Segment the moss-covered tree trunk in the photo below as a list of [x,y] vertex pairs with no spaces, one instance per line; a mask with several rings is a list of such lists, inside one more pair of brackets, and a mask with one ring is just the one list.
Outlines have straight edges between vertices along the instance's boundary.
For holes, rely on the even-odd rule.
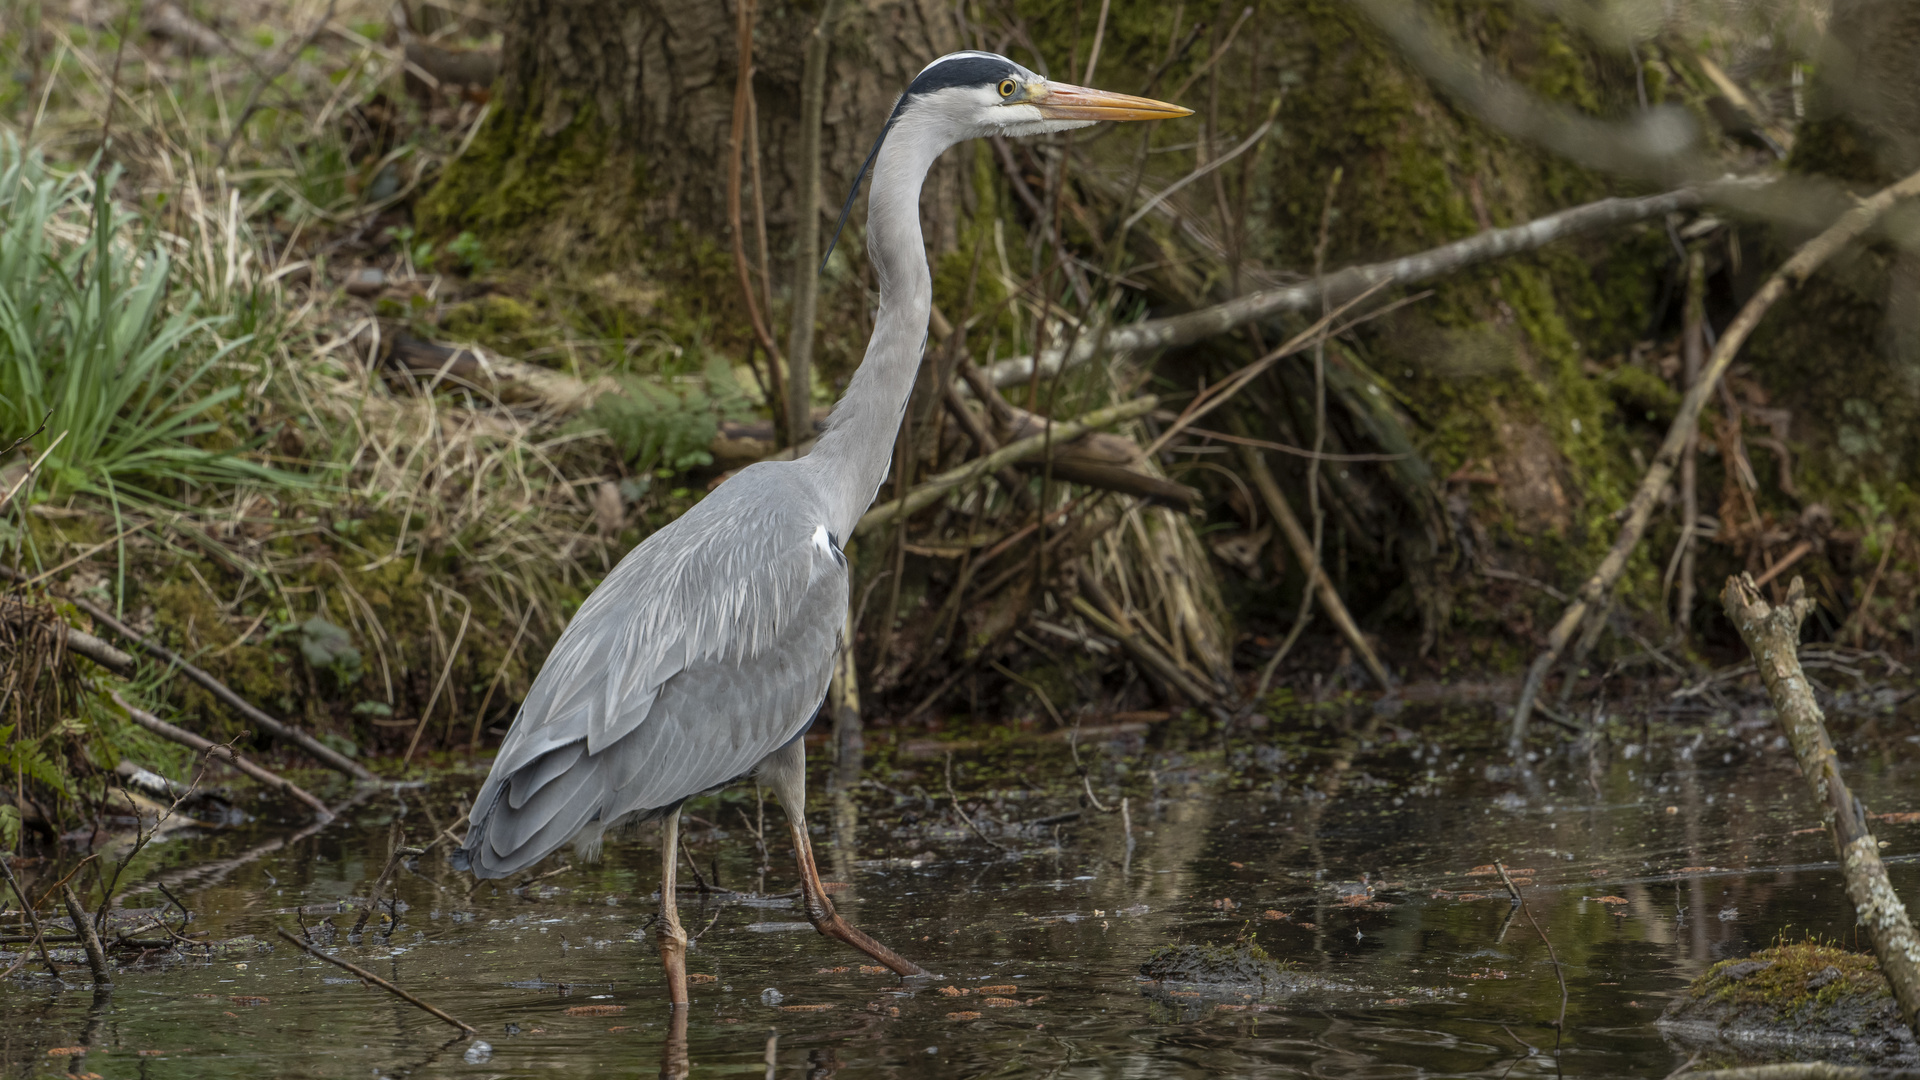
[[[736,1],[687,3],[662,0],[513,0],[506,19],[501,73],[486,126],[425,202],[422,215],[432,228],[473,230],[500,251],[557,265],[647,263],[685,244],[728,246],[727,173],[737,71]],[[850,183],[894,98],[923,64],[957,45],[952,14],[944,0],[881,0],[842,11],[836,18],[825,105],[823,164],[830,204]],[[814,24],[816,4],[760,4],[754,33],[755,97],[765,206],[779,273],[795,214],[801,81],[806,36]],[[929,186],[930,222],[950,221],[958,173],[947,172]],[[751,230],[753,197],[748,179],[746,219]]]

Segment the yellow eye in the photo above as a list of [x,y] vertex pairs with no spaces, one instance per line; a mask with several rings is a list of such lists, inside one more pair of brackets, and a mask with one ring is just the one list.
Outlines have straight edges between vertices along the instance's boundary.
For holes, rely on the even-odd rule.
[[1009,98],[1013,96],[1017,89],[1017,85],[1015,80],[1010,77],[1001,81],[998,86],[998,92],[1002,98]]

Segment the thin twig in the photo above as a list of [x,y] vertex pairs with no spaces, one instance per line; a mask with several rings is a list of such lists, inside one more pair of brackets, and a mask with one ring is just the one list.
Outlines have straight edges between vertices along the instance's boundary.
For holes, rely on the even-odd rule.
[[[26,471],[0,499],[0,510],[4,510],[20,490],[31,481],[41,466],[66,437],[69,432],[63,431],[30,465]],[[24,577],[14,579],[24,581]]]
[[272,72],[257,71],[255,82],[237,120],[221,145],[215,167],[225,166],[234,143],[240,138],[252,116],[259,109],[259,99],[266,89],[289,70],[303,52],[317,40],[332,20],[337,0],[329,0],[327,10],[306,35],[285,52],[282,60]]
[[289,933],[282,928],[276,928],[276,932],[284,939],[316,958],[346,970],[366,982],[379,987],[470,1034],[479,1034],[477,1029],[453,1017],[439,1008],[427,1003],[379,976],[346,961],[325,954],[312,945]]
[[375,881],[359,916],[349,933],[350,937],[360,934],[373,913],[390,883],[396,868],[407,851],[404,830],[396,823],[390,836],[390,850],[389,857]]
[[466,606],[461,623],[452,646],[448,650],[445,664],[427,705],[423,710],[403,758],[403,764],[409,762],[419,743],[437,701],[446,686],[469,624],[473,610],[470,601]]
[[[0,856],[0,867],[27,917],[38,953],[44,965],[56,981],[60,981],[60,974],[45,946],[44,933],[33,906],[12,871],[10,858]],[[24,955],[7,974],[9,975],[25,961]]]
[[1501,861],[1496,860],[1494,864],[1503,882],[1547,949],[1558,980],[1561,996],[1560,1011],[1553,1025],[1557,1032],[1564,1034],[1564,1023],[1569,996],[1564,971],[1551,942],[1532,914],[1526,902]]
[[766,321],[770,313],[762,313],[754,292],[746,249],[741,203],[743,180],[742,172],[749,118],[749,99],[752,93],[752,42],[753,0],[738,0],[736,47],[737,70],[729,158],[727,200],[734,262],[742,297],[755,338],[768,358],[767,400],[772,404],[776,427],[781,427],[784,412],[779,403],[784,399],[781,352]]
[[992,847],[1003,852],[1011,850],[987,836],[963,808],[954,789],[952,779],[952,754],[950,750],[946,756],[945,781],[947,795],[954,810],[978,837]]

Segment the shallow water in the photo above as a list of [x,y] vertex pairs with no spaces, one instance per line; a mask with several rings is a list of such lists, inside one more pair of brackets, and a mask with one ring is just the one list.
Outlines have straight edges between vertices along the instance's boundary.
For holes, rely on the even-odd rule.
[[[908,981],[860,971],[865,958],[811,933],[792,901],[715,902],[684,894],[681,918],[699,938],[685,1051],[693,1076],[1184,1077],[1662,1076],[1689,1057],[1652,1025],[1669,1000],[1712,962],[1810,932],[1860,946],[1822,833],[1788,753],[1759,714],[1615,722],[1599,756],[1556,754],[1524,776],[1494,763],[1491,711],[1433,708],[1380,716],[1363,707],[1284,736],[1279,726],[1229,739],[1166,724],[1083,735],[1079,748],[1103,801],[1128,794],[1133,848],[1118,814],[1097,813],[1000,836],[996,822],[1044,820],[1081,809],[1065,744],[1043,737],[957,741],[954,784],[1009,853],[992,849],[947,811],[943,748],[872,732],[855,841],[835,844],[816,766],[815,843],[847,917],[944,978]],[[179,832],[141,853],[125,903],[158,906],[164,880],[214,939],[249,933],[274,944],[214,960],[127,965],[109,995],[26,975],[0,986],[0,1059],[9,1075],[374,1077],[656,1073],[670,1050],[661,974],[646,930],[657,869],[652,828],[610,844],[602,861],[532,881],[471,886],[434,850],[398,875],[399,926],[377,916],[357,945],[346,939],[356,913],[334,914],[335,951],[478,1027],[486,1052],[434,1018],[303,954],[273,935],[366,894],[385,862],[397,822],[418,845],[456,822],[455,800],[478,786],[478,773],[452,771],[425,788],[378,790],[319,830],[291,821]],[[1138,979],[1140,961],[1161,944],[1246,941],[1338,986],[1289,999],[1170,993]],[[750,826],[759,812],[750,786],[689,805],[692,857],[724,886],[778,893],[794,887],[780,810],[765,806],[766,836],[780,836],[764,879]],[[1910,714],[1836,721],[1847,776],[1874,812],[1920,810],[1920,736]],[[1521,888],[1562,963],[1569,993],[1565,1033],[1554,1052],[1560,993],[1546,948],[1496,880],[1467,872],[1497,859],[1534,874]],[[1902,893],[1920,896],[1920,824],[1877,825]],[[77,855],[32,868],[43,888]],[[944,992],[986,986],[1011,1007]]]

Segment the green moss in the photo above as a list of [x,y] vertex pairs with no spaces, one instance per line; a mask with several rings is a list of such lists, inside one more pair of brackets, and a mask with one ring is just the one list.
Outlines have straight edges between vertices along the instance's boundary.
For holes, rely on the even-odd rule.
[[1888,999],[1892,993],[1872,956],[1810,941],[1762,950],[1744,958],[1729,959],[1716,964],[1690,986],[1689,996],[1726,1004],[1764,1009],[1780,1023],[1792,1018],[1809,1019],[1850,999]]
[[1644,367],[1628,364],[1614,369],[1605,377],[1604,388],[1620,409],[1631,417],[1642,417],[1650,423],[1666,423],[1671,421],[1679,406],[1681,395],[1672,385]]
[[[613,155],[591,99],[576,103],[570,120],[556,132],[544,132],[545,117],[558,108],[495,109],[464,155],[452,162],[433,189],[421,201],[416,212],[423,234],[452,236],[469,229],[483,238],[488,250],[507,257],[534,251],[562,263],[567,251],[613,254],[610,245],[632,255],[631,242],[619,245],[615,234],[630,220],[621,213],[637,202],[644,188],[642,166],[629,155]],[[528,101],[542,101],[540,89],[532,86],[526,95]]]

